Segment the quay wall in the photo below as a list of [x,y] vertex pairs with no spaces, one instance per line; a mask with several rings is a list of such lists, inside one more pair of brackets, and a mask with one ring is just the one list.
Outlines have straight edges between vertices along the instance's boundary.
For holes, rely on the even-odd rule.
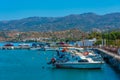
[[23,49],[30,49],[31,47],[30,46],[24,47],[17,46],[13,47],[6,47],[2,46],[4,47],[0,47],[0,50],[10,50]]
[[102,49],[98,48],[94,50],[97,51],[98,54],[102,54],[101,55],[106,63],[110,64],[113,68],[120,71],[120,55],[115,54]]

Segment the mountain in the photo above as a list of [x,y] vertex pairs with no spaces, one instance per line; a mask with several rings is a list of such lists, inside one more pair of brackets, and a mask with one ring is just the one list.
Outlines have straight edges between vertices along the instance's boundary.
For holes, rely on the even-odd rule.
[[98,15],[93,13],[86,13],[82,14],[74,14],[63,17],[30,17],[22,19],[16,20],[4,21],[0,21],[0,30],[2,31],[6,30],[4,31],[24,31],[22,32],[31,31],[37,31],[41,32],[52,31],[58,31],[71,29],[76,28],[84,31],[88,31],[93,29],[94,28],[103,29],[107,29],[109,27],[111,29],[116,29],[120,28],[120,13],[114,13],[102,15]]

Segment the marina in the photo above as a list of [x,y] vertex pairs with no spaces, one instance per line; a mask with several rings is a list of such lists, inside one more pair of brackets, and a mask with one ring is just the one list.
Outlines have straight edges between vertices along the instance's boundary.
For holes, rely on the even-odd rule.
[[76,0],[78,1],[71,0],[67,1],[63,0],[0,0],[0,58],[0,80],[120,80],[120,0]]
[[96,48],[96,51],[100,54],[101,54],[105,61],[110,64],[113,68],[120,71],[120,55],[118,54],[113,53],[105,50],[104,49]]
[[[96,80],[119,80],[120,78],[120,72],[116,70],[109,64],[105,62],[101,69],[79,69],[61,68],[56,68],[52,66],[47,64],[48,63],[54,55],[58,53],[55,51],[47,51],[31,50],[24,49],[20,50],[0,50],[0,80],[27,80],[25,79],[34,80],[47,80],[51,79],[58,80],[72,80],[76,79],[83,80],[93,80],[93,79],[95,76]],[[111,75],[113,76],[108,76]]]
[[91,50],[87,51],[89,50],[86,51],[82,48],[76,48],[78,49],[74,48],[76,50],[69,50],[69,48],[65,49],[67,48],[62,48],[64,49],[58,52],[57,50],[57,54],[56,57],[53,57],[50,62],[52,65],[58,68],[68,68],[81,69],[79,68],[88,69],[95,69],[99,68],[97,69],[101,68],[104,63],[104,62],[101,56],[97,54],[96,54]]

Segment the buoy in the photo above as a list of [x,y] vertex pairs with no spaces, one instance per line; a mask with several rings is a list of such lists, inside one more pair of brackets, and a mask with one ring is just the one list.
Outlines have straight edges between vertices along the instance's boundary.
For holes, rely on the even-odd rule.
[[51,61],[53,64],[56,62],[55,58],[52,58]]
[[67,48],[63,48],[62,52],[64,52],[68,50]]
[[84,56],[87,56],[89,53],[90,52],[84,52]]

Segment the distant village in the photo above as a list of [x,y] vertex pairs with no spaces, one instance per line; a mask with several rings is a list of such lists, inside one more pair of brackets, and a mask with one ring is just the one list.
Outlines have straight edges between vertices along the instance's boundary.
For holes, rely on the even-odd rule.
[[120,36],[119,38],[120,31],[108,31],[110,32],[106,31],[103,31],[99,29],[95,28],[92,28],[94,29],[90,32],[84,32],[78,29],[72,29],[63,31],[49,32],[39,32],[31,31],[27,32],[11,31],[0,31],[0,42],[67,42],[65,43],[70,42],[78,42],[78,44],[82,46],[83,45],[89,46],[96,45],[100,45],[98,46],[102,45],[109,46],[107,45],[118,46],[120,45]]

